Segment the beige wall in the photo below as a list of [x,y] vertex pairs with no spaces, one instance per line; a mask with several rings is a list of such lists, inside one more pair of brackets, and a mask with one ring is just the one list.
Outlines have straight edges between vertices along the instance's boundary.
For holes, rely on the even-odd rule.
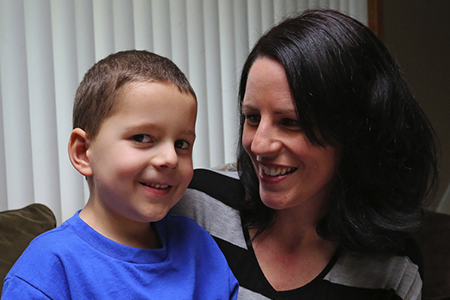
[[[404,71],[405,75],[412,87],[418,100],[434,127],[441,144],[442,155],[440,165],[440,188],[435,198],[435,203],[442,199],[446,190],[450,183],[450,1],[446,0],[385,0],[383,4],[383,11],[384,41]],[[450,195],[447,196],[445,204],[440,207],[450,214]]]

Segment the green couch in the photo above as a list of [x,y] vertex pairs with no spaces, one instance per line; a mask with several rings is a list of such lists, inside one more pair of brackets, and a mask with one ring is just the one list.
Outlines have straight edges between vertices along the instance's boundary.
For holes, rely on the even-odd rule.
[[413,235],[415,240],[419,246],[423,256],[424,274],[423,300],[450,300],[450,215],[428,211],[425,215],[425,223],[421,230]]
[[4,211],[0,213],[0,296],[3,285],[3,280],[12,266],[33,239],[38,235],[56,227],[56,220],[52,211],[46,206],[42,204],[32,204],[21,209]]

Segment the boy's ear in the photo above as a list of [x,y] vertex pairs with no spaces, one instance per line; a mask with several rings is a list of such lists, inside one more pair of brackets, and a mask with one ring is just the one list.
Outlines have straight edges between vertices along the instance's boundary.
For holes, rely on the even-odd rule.
[[79,128],[75,128],[72,132],[70,136],[68,147],[69,157],[72,164],[76,170],[83,175],[87,177],[92,176],[93,174],[89,159],[87,153],[89,143],[88,142],[87,135],[85,131]]

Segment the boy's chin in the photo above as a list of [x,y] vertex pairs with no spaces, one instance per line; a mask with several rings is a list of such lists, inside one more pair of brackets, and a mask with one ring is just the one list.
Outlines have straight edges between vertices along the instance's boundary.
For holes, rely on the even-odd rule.
[[168,214],[171,207],[166,208],[168,209],[163,209],[159,208],[152,211],[147,214],[146,213],[145,219],[146,217],[146,222],[157,222],[165,218],[167,214]]

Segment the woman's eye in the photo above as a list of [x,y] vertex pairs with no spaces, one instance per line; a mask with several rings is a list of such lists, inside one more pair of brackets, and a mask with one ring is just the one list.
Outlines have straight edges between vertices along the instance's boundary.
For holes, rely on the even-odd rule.
[[148,143],[152,141],[151,137],[149,135],[143,134],[137,134],[139,135],[135,135],[131,138],[135,141],[141,143]]
[[292,119],[284,119],[283,121],[283,125],[289,127],[300,127],[300,122],[298,120]]
[[260,116],[258,115],[245,115],[245,117],[247,121],[247,123],[250,123],[248,124],[254,125],[258,124],[260,120]]
[[183,149],[187,149],[190,145],[187,141],[183,140],[177,140],[175,143],[175,147],[178,148]]

